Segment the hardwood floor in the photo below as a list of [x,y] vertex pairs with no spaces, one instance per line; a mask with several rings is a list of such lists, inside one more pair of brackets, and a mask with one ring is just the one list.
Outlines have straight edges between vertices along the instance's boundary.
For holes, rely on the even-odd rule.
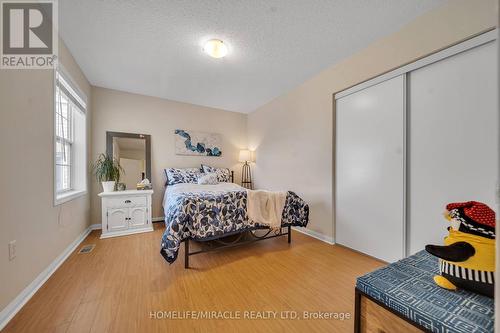
[[[292,244],[287,244],[286,237],[263,241],[244,247],[197,255],[190,258],[191,269],[184,270],[182,246],[178,261],[171,265],[167,264],[159,253],[160,238],[163,231],[163,223],[156,223],[154,232],[100,240],[100,230],[93,231],[82,244],[96,244],[95,250],[88,254],[73,253],[5,328],[2,332],[231,332],[239,331],[248,332],[286,331],[291,332],[353,332],[354,286],[356,277],[384,265],[381,262],[339,246],[333,246],[293,231]],[[238,316],[242,319],[165,319],[169,311],[175,311],[180,317],[188,311],[220,311],[215,315]],[[351,314],[349,319],[303,319],[303,311],[344,312]],[[252,314],[244,311],[257,311],[253,315],[264,315],[263,311],[276,311],[277,319],[255,319],[243,318]],[[281,311],[295,311],[299,319],[280,319],[287,313]]]

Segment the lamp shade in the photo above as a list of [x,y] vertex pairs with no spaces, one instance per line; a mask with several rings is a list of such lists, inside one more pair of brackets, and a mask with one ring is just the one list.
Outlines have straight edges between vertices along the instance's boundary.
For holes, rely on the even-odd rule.
[[250,151],[248,150],[240,150],[239,157],[239,161],[242,162],[248,162],[252,161],[252,155]]

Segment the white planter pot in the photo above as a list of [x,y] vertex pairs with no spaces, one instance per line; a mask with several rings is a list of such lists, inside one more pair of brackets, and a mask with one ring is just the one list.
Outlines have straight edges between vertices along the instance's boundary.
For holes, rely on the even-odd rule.
[[113,192],[115,188],[115,181],[104,181],[102,182],[101,183],[103,188],[103,192]]

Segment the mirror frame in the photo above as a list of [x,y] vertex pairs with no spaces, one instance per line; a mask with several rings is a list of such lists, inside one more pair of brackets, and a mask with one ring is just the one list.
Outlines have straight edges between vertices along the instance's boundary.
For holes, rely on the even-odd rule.
[[120,132],[106,131],[106,154],[111,157],[113,156],[113,138],[117,137],[120,138],[126,138],[145,139],[145,146],[146,152],[145,150],[146,168],[146,173],[145,177],[152,183],[151,172],[151,136],[146,134],[141,134]]

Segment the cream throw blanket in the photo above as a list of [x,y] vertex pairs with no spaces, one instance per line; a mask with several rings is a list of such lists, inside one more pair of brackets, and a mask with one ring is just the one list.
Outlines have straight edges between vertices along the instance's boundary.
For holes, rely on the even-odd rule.
[[274,192],[262,190],[247,190],[247,211],[249,219],[260,224],[267,225],[273,229],[279,229],[281,226],[281,219],[286,200],[287,192]]

